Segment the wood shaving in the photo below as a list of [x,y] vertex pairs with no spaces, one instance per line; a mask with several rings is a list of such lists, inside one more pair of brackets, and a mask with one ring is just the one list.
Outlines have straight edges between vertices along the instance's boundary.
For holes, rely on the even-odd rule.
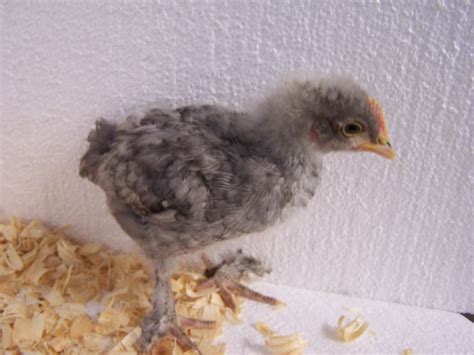
[[355,340],[362,336],[366,332],[368,328],[368,324],[363,317],[359,315],[352,320],[348,320],[346,316],[342,315],[338,321],[337,333],[341,339],[345,342],[350,342]]
[[280,335],[264,323],[259,321],[255,326],[257,330],[265,337],[265,345],[268,351],[272,354],[296,355],[300,355],[304,353],[306,342],[302,337],[302,333],[295,333],[288,335]]

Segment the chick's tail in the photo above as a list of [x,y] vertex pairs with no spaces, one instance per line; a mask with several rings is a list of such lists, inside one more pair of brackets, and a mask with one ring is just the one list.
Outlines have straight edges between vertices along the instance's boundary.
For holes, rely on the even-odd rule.
[[98,168],[99,168],[102,157],[109,151],[116,134],[116,126],[108,122],[104,119],[97,120],[95,129],[91,130],[87,139],[89,143],[89,147],[87,151],[80,160],[79,176],[87,178],[95,183]]

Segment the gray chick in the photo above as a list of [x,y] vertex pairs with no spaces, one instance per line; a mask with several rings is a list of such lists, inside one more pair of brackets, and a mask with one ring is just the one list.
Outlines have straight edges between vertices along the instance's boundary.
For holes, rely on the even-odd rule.
[[[141,344],[149,348],[155,338],[167,334],[174,336],[182,347],[197,349],[178,323],[169,282],[175,258],[181,254],[193,252],[213,243],[264,230],[295,210],[306,205],[315,193],[322,169],[321,160],[324,153],[336,151],[371,151],[390,159],[396,156],[390,145],[383,112],[378,102],[351,80],[337,77],[319,80],[296,80],[285,82],[251,111],[239,112],[211,105],[181,107],[174,110],[151,109],[140,115],[133,115],[118,124],[101,119],[96,122],[96,127],[88,136],[89,148],[80,161],[80,174],[102,188],[106,195],[110,211],[124,231],[137,242],[156,267],[157,284],[153,311],[143,322]],[[254,292],[236,281],[246,271],[262,274],[265,270],[257,260],[240,253],[234,253],[217,265],[208,262],[209,281],[228,291],[263,302],[274,303],[274,299]],[[180,318],[180,323],[197,327],[212,327],[212,323]],[[232,303],[232,297],[228,295],[228,302]]]

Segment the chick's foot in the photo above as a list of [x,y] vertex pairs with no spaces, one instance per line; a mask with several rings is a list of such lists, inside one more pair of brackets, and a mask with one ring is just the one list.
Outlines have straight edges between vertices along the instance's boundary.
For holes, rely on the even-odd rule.
[[181,317],[173,315],[169,318],[164,316],[159,320],[160,315],[155,311],[143,320],[142,325],[142,334],[138,343],[139,347],[143,353],[152,355],[165,353],[172,348],[173,344],[168,341],[171,337],[184,351],[193,349],[197,354],[201,354],[200,350],[187,334],[184,328],[205,329],[211,329],[216,327],[216,323],[212,321],[205,321]]
[[242,278],[252,275],[262,276],[272,271],[264,266],[262,262],[251,256],[244,254],[241,249],[236,252],[230,253],[225,256],[222,261],[217,264],[204,254],[202,259],[206,266],[205,275],[209,278],[198,284],[195,289],[197,291],[210,287],[215,286],[219,287],[219,293],[227,307],[233,310],[236,308],[233,295],[238,296],[262,303],[268,304],[274,306],[284,305],[284,303],[272,297],[264,295],[245,286],[240,282]]

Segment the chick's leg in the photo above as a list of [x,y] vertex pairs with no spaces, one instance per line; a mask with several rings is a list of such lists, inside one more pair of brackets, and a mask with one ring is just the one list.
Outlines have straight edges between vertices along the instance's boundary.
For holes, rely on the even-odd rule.
[[284,305],[284,303],[272,297],[264,295],[243,285],[240,281],[245,275],[252,274],[261,276],[271,271],[264,267],[260,261],[250,256],[246,255],[239,249],[236,253],[228,253],[220,263],[216,264],[205,255],[202,258],[207,267],[206,272],[207,279],[196,286],[197,291],[213,286],[217,286],[220,290],[219,292],[223,300],[229,308],[235,310],[235,303],[232,295],[238,296],[274,306]]
[[155,295],[152,312],[142,321],[142,334],[139,340],[139,345],[141,349],[148,353],[153,353],[152,349],[157,341],[164,336],[170,336],[176,339],[176,342],[184,349],[193,349],[200,354],[199,350],[197,347],[187,335],[182,326],[196,328],[211,328],[215,327],[215,322],[194,320],[195,319],[179,318],[176,313],[175,306],[169,279],[173,271],[175,262],[171,257],[157,262],[155,266],[156,268],[156,286]]

